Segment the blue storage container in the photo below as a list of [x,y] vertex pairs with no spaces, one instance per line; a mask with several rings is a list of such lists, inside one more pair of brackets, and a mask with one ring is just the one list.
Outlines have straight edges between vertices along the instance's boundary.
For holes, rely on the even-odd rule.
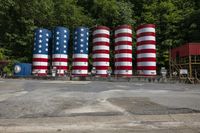
[[16,63],[14,66],[14,74],[15,76],[24,77],[30,76],[32,71],[32,65],[29,63]]

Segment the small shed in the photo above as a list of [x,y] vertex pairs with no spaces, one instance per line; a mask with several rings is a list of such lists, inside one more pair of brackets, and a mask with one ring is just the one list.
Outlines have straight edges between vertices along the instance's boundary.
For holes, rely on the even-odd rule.
[[188,43],[186,44],[185,44],[181,46],[174,48],[171,50],[171,57],[174,59],[178,57],[181,58],[191,56],[199,56],[200,54],[200,43]]
[[181,70],[185,70],[188,74],[188,76],[192,78],[193,77],[199,77],[200,75],[200,43],[187,43],[185,44],[175,48],[171,49],[170,56],[170,66],[171,72],[178,71],[179,74]]

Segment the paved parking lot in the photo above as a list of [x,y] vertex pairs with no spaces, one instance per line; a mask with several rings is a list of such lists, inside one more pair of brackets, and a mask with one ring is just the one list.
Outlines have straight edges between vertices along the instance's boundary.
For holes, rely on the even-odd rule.
[[91,132],[95,133],[106,132],[110,133],[114,132],[133,133],[131,132],[139,133],[148,132],[156,133],[160,132],[165,133],[173,132],[174,133],[200,133],[200,85],[174,84],[149,83],[135,82],[126,82],[80,81],[60,81],[38,80],[31,80],[7,79],[5,80],[0,80],[0,132],[70,132],[74,133],[83,132]]

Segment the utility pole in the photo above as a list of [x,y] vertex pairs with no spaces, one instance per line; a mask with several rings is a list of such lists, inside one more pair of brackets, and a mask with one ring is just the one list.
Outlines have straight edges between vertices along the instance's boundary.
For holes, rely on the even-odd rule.
[[189,55],[189,77],[192,78],[192,68],[191,59],[191,55]]
[[172,75],[172,73],[171,70],[172,72],[171,67],[172,67],[171,60],[171,47],[169,47],[169,75],[171,79]]

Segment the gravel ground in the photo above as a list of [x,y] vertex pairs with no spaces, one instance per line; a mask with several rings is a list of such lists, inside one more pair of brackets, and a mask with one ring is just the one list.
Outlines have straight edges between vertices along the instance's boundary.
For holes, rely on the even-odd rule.
[[[146,132],[155,133],[159,132],[188,133],[200,133],[200,122],[200,85],[156,83],[124,82],[72,81],[60,81],[38,80],[22,80],[16,79],[14,80],[8,79],[0,80],[0,131],[6,132],[13,131],[13,127],[16,131],[23,132],[64,132],[68,131],[73,133],[78,132],[121,132],[125,133],[134,132]],[[42,125],[38,124],[39,121],[44,121],[50,124]],[[184,119],[177,119],[175,118],[181,114]],[[72,124],[67,120],[73,119]],[[190,115],[195,115],[195,117],[187,117]],[[164,119],[164,117],[169,117],[169,120]],[[98,124],[101,128],[96,128]],[[64,120],[60,124],[60,120]],[[68,125],[66,129],[64,125]],[[150,119],[147,119],[152,116],[154,116]],[[29,128],[35,126],[35,128]]]

